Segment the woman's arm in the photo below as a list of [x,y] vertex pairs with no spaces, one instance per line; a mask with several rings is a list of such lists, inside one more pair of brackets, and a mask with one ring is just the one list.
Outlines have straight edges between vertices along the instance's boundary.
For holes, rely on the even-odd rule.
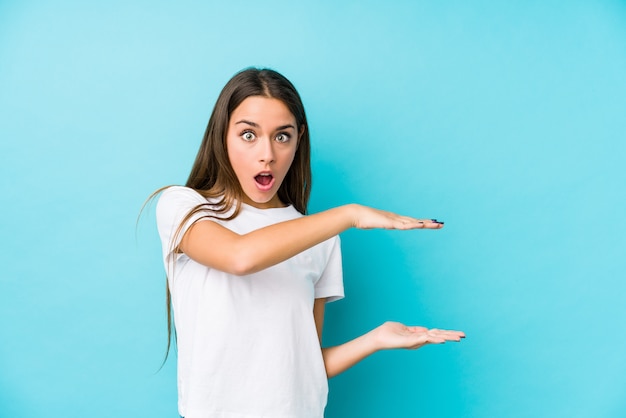
[[[428,344],[439,344],[448,341],[458,341],[466,335],[460,331],[441,330],[415,326],[408,326],[395,322],[385,322],[385,323],[365,334],[343,344],[322,349],[327,376],[331,378],[343,372],[368,356],[380,350],[397,348],[416,349]],[[324,307],[325,299],[316,299],[314,307],[314,316],[320,340],[323,326]]]
[[197,262],[228,273],[239,275],[254,273],[279,263],[352,227],[363,229],[381,228],[402,230],[423,228],[434,229],[442,228],[443,224],[430,220],[421,220],[354,204],[335,208],[312,215],[268,226],[243,235],[238,234],[214,222],[208,221],[198,222],[187,230],[181,241],[180,250]]

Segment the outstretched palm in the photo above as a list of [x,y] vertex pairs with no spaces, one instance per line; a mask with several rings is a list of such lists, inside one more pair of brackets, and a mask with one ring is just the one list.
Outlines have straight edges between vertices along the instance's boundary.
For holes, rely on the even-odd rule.
[[386,322],[374,330],[375,337],[381,349],[390,349],[397,348],[416,349],[428,344],[439,344],[448,341],[459,341],[466,336],[462,331],[431,329],[419,326],[407,326],[401,323],[395,322]]

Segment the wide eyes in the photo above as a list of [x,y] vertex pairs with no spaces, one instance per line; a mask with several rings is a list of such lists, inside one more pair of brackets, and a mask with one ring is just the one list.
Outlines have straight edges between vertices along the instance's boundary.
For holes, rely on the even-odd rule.
[[[245,141],[247,142],[251,142],[253,141],[257,138],[254,132],[250,131],[245,131],[241,134],[241,138]],[[278,133],[275,138],[275,141],[281,143],[285,143],[289,141],[291,137],[288,133]]]
[[288,134],[284,133],[280,133],[275,138],[277,142],[284,143],[289,141],[290,137]]
[[250,131],[246,131],[241,135],[243,140],[246,141],[250,142],[254,140],[256,137],[254,133]]

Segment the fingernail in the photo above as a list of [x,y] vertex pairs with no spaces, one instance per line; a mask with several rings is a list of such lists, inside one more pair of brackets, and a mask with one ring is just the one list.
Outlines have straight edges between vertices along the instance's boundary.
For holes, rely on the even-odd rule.
[[432,222],[438,222],[437,219],[431,219]]

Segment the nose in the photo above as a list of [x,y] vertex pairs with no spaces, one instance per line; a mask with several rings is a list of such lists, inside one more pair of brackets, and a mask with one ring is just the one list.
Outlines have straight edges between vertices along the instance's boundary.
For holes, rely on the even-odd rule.
[[273,141],[269,138],[266,137],[259,141],[260,148],[259,157],[259,161],[268,164],[275,162],[275,157],[274,146]]

